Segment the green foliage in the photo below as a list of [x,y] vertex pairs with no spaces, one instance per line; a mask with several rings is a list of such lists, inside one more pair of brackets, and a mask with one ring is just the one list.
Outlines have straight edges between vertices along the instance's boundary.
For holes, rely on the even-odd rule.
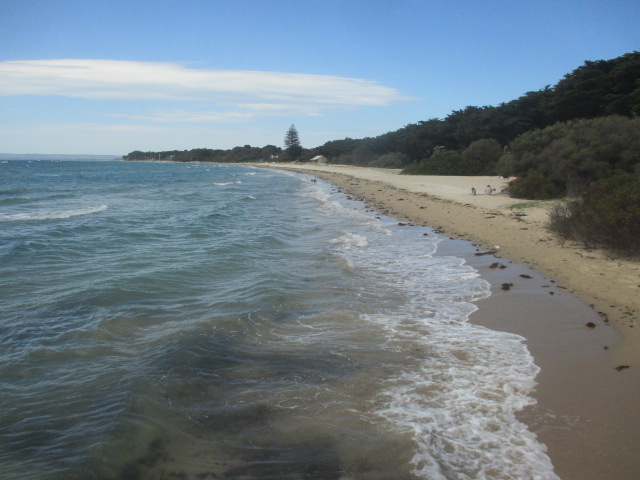
[[541,174],[535,170],[530,170],[527,175],[512,181],[509,185],[509,192],[512,197],[538,200],[542,200],[556,198],[563,196],[565,192],[562,184],[557,183]]
[[382,155],[376,159],[369,162],[367,166],[372,167],[383,168],[400,169],[407,164],[407,157],[400,153],[391,153]]
[[481,139],[470,144],[469,147],[462,152],[462,156],[461,169],[465,175],[491,175],[495,174],[495,167],[503,152],[502,146],[494,139]]
[[638,255],[640,251],[640,196],[640,176],[636,174],[626,173],[599,180],[590,186],[585,192],[584,196],[557,203],[550,214],[550,227],[555,231],[567,237],[595,245],[601,245],[608,248]]
[[[418,172],[425,170],[417,164],[432,155],[436,147],[441,146],[461,153],[475,141],[490,138],[494,139],[501,145],[508,145],[520,135],[535,129],[543,129],[557,122],[615,114],[633,118],[640,113],[640,52],[633,52],[608,61],[588,62],[566,76],[552,88],[547,86],[538,91],[528,92],[515,100],[495,106],[469,106],[451,113],[444,119],[432,119],[408,125],[396,131],[387,133],[376,138],[350,139],[329,142],[318,149],[319,153],[324,155],[334,163],[349,163],[353,160],[360,161],[359,156],[348,156],[355,148],[366,147],[374,156],[397,152],[404,154],[415,167],[406,170]],[[531,163],[518,169],[524,171],[534,167],[535,159],[528,159]],[[461,174],[475,174],[463,169]]]
[[497,170],[500,174],[522,176],[512,185],[511,192],[513,196],[523,198],[552,198],[562,196],[568,193],[579,195],[593,182],[621,173],[636,171],[640,164],[640,120],[617,116],[611,116],[556,124],[541,130],[532,131],[518,137],[512,144],[512,151],[500,159]]
[[419,162],[410,164],[404,168],[402,173],[407,174],[440,175],[495,175],[495,166],[503,151],[501,146],[495,139],[482,139],[474,142],[467,148],[461,152],[454,150],[446,150],[441,147],[436,147],[433,154]]
[[578,118],[591,118],[612,115],[634,116],[640,114],[640,104],[638,100],[640,96],[640,52],[633,52],[611,60],[588,61],[581,67],[568,74],[556,85],[554,97],[551,106],[551,112],[555,121],[563,121]]
[[373,152],[369,149],[367,145],[363,144],[355,148],[350,152],[339,157],[337,162],[340,163],[349,164],[359,166],[366,166],[375,156]]
[[339,158],[355,149],[362,142],[359,140],[355,140],[348,137],[342,140],[335,140],[327,142],[323,145],[315,149],[316,154],[325,156],[331,163],[338,163]]
[[411,164],[405,167],[402,172],[404,174],[437,175],[462,175],[462,156],[456,151],[438,151],[433,155],[424,159],[416,164]]
[[134,151],[123,157],[124,161],[156,161],[193,162],[234,163],[269,161],[278,156],[282,156],[282,150],[276,146],[270,145],[263,147],[251,147],[249,144],[242,147],[235,147],[230,150],[194,149],[190,150],[178,151],[146,152]]
[[549,106],[554,94],[553,90],[547,85],[543,90],[529,92],[515,100],[501,104],[497,112],[499,118],[498,121],[501,127],[496,134],[493,136],[504,144],[508,143],[519,135],[533,129],[539,129],[549,125],[554,122],[550,117]]
[[303,149],[300,143],[299,135],[295,125],[292,124],[287,131],[285,135],[284,142],[286,148],[284,153],[289,161],[294,161],[298,159],[301,155],[303,153]]
[[514,156],[511,152],[507,152],[500,157],[497,163],[495,168],[496,174],[503,177],[508,178],[514,175],[515,168],[514,167]]
[[296,128],[294,124],[292,124],[287,131],[285,135],[284,143],[286,148],[295,147],[300,145],[299,135]]

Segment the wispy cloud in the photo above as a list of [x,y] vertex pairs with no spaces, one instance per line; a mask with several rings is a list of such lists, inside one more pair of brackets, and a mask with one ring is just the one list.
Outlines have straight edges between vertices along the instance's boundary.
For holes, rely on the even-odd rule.
[[321,114],[318,108],[314,108],[307,105],[287,103],[289,104],[255,104],[239,105],[233,110],[208,111],[177,109],[157,111],[144,113],[122,114],[115,114],[114,117],[127,118],[142,121],[181,123],[235,123],[242,122],[257,118],[291,115],[310,116],[320,116]]
[[212,105],[208,112],[194,111],[190,108],[180,111],[142,114],[137,117],[161,121],[228,121],[241,121],[259,116],[268,116],[289,114],[320,115],[327,110],[390,105],[404,99],[397,90],[369,80],[326,75],[238,70],[218,70],[191,68],[182,64],[107,60],[63,59],[57,60],[0,61],[0,95],[7,96],[29,95],[54,95],[99,100],[198,102]]

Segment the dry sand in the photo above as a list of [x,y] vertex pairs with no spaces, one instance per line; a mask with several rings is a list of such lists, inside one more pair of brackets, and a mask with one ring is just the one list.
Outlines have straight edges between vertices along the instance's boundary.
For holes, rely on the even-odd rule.
[[[564,241],[546,229],[548,203],[517,200],[504,195],[482,195],[488,184],[500,192],[508,182],[496,177],[407,176],[393,170],[334,165],[270,164],[269,167],[296,170],[322,178],[363,201],[378,212],[411,223],[428,226],[455,240],[442,246],[456,255],[462,255],[492,284],[493,296],[478,303],[479,309],[470,320],[490,327],[523,335],[540,371],[536,393],[537,405],[526,409],[520,416],[547,446],[557,474],[563,479],[587,479],[634,480],[640,477],[640,324],[640,263]],[[501,283],[514,283],[509,292],[500,289]],[[494,249],[495,255],[476,255]],[[471,195],[471,187],[477,188],[478,195]],[[505,268],[489,268],[496,263]]]

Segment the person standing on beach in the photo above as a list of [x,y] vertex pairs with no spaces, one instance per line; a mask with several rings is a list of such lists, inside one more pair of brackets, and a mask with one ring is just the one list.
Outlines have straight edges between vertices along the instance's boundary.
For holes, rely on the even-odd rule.
[[485,195],[491,195],[492,193],[492,187],[489,185],[488,184],[485,190]]
[[472,195],[476,195],[477,193],[477,191],[475,187],[472,187],[471,190]]

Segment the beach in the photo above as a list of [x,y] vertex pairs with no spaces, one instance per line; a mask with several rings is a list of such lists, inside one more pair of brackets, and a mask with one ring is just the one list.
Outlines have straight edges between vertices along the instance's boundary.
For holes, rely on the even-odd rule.
[[[563,479],[636,479],[640,472],[637,400],[640,396],[640,264],[636,261],[584,246],[558,237],[546,229],[548,202],[528,202],[499,194],[509,181],[496,177],[407,176],[393,170],[334,165],[288,164],[259,165],[308,173],[326,181],[363,202],[376,212],[405,222],[432,227],[436,232],[452,239],[450,249],[459,241],[471,242],[472,248],[465,258],[492,284],[492,296],[477,303],[479,310],[471,316],[471,321],[496,329],[522,335],[542,372],[537,377],[536,406],[525,408],[519,415],[547,446],[557,474]],[[483,195],[488,185],[496,188],[498,195]],[[471,195],[472,186],[479,194]]]
[[[65,478],[233,478],[252,479],[333,478],[350,479],[635,480],[640,470],[637,400],[640,396],[640,370],[624,337],[626,316],[614,317],[620,306],[608,298],[611,320],[576,295],[576,286],[516,257],[511,243],[518,233],[535,233],[534,239],[548,238],[535,225],[544,222],[544,205],[509,205],[506,195],[470,195],[471,188],[503,187],[498,178],[402,177],[397,171],[325,167],[323,172],[277,164],[294,172],[241,164],[134,162],[14,162],[2,165],[6,185],[0,211],[2,270],[0,274],[3,394],[0,398],[0,477],[33,480]],[[560,244],[544,243],[573,253],[576,262],[597,262],[598,253]],[[415,192],[389,182],[416,181]],[[614,278],[599,282],[608,289]]]

